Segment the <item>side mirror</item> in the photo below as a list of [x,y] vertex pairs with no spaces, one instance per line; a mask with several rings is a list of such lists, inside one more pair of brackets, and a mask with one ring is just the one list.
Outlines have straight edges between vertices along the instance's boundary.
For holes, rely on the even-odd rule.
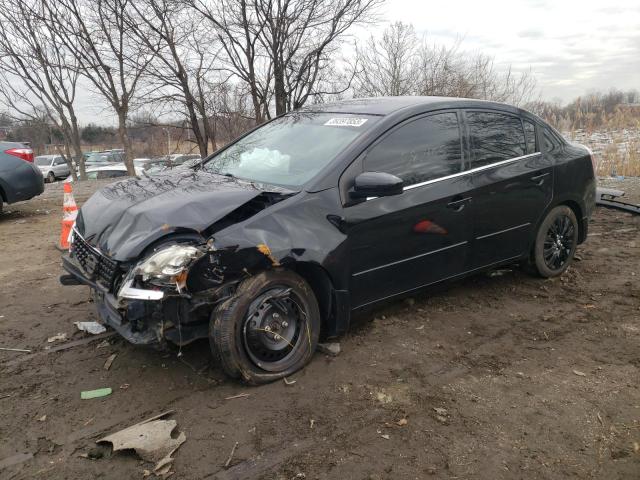
[[352,197],[356,198],[379,197],[397,195],[403,193],[403,180],[396,176],[388,173],[380,172],[363,172],[356,177],[353,188],[350,193]]

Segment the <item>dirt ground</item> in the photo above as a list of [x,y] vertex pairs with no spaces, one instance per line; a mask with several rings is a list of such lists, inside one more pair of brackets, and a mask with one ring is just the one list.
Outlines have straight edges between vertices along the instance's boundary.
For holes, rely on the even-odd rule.
[[[134,347],[115,336],[91,341],[72,322],[95,319],[87,288],[59,286],[60,254],[54,247],[60,230],[62,190],[58,183],[30,202],[6,207],[0,218],[0,347],[31,349],[32,353],[0,351],[0,479],[142,478],[144,470],[153,467],[132,453],[117,453],[96,459],[95,440],[169,409],[188,439],[175,454],[173,478],[356,479],[502,479],[565,478],[640,479],[640,216],[599,208],[594,216],[587,243],[579,247],[577,260],[561,278],[549,280],[534,279],[514,269],[484,274],[391,304],[363,315],[349,334],[340,339],[342,351],[336,358],[318,353],[308,367],[291,378],[295,384],[278,383],[252,388],[227,380],[210,358],[206,341],[182,349],[182,355]],[[80,391],[111,386],[113,394],[102,399],[80,400]],[[640,200],[639,182],[614,182],[611,186],[627,189]],[[75,198],[82,203],[95,185],[79,185]],[[108,372],[102,366],[112,353],[118,354]],[[68,339],[47,343],[47,338],[65,332]]]

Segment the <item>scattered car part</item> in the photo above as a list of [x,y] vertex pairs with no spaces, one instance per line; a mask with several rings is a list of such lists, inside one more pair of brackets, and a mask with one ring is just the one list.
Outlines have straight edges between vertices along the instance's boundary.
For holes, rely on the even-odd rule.
[[114,452],[121,450],[134,450],[144,460],[155,463],[154,473],[161,475],[168,473],[173,461],[172,455],[186,440],[185,432],[180,432],[176,439],[172,437],[172,433],[176,428],[177,424],[176,420],[152,420],[132,426],[98,440],[97,443],[112,443]]
[[596,204],[611,208],[613,208],[637,214],[640,214],[640,205],[623,202],[616,198],[624,196],[625,192],[620,190],[603,188],[596,188]]

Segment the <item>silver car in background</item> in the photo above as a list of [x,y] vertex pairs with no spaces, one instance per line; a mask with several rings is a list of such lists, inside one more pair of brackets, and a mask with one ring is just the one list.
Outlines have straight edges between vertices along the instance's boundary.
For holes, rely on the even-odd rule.
[[35,157],[34,162],[35,164],[41,172],[47,183],[52,183],[57,179],[66,179],[70,174],[70,169],[65,160],[61,155],[43,155]]

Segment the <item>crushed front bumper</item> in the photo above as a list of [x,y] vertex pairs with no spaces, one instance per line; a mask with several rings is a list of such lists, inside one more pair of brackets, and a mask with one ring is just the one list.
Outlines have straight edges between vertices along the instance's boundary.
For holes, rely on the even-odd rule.
[[[198,318],[191,315],[189,308],[185,308],[187,300],[175,297],[165,298],[164,292],[138,289],[124,286],[124,290],[129,298],[119,299],[104,286],[90,278],[76,261],[70,255],[62,256],[63,268],[70,274],[60,277],[62,285],[79,284],[90,286],[99,319],[102,323],[111,327],[129,342],[138,345],[162,345],[168,340],[179,345],[185,345],[199,338],[206,338],[208,334],[208,322],[197,322]],[[177,321],[181,317],[181,322]]]

